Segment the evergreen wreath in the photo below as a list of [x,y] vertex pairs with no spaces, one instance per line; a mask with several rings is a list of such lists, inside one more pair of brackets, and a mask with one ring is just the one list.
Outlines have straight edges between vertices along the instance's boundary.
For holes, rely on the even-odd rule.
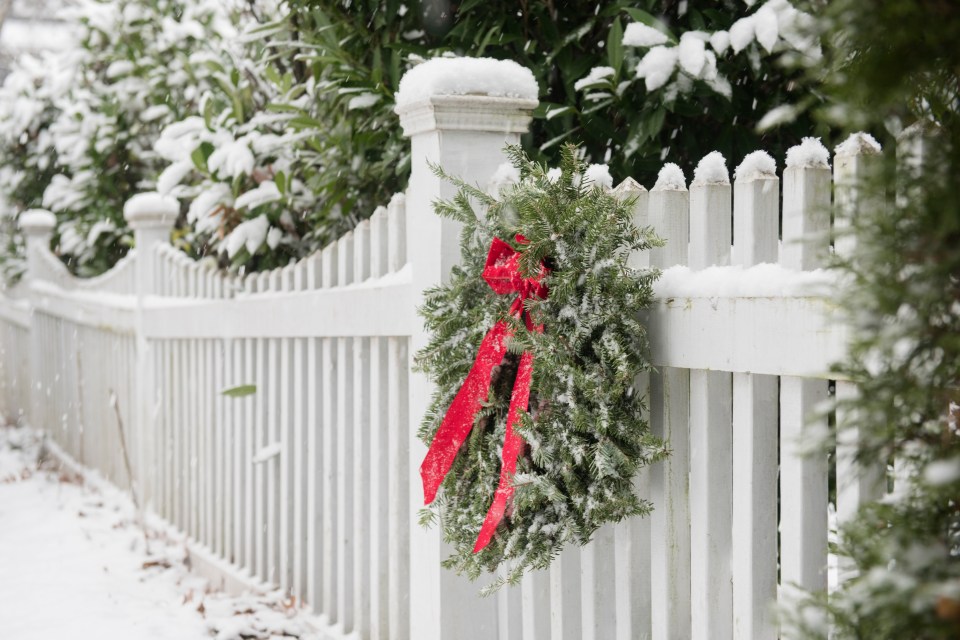
[[[427,290],[421,313],[432,340],[416,355],[416,366],[433,379],[437,387],[418,436],[430,445],[478,356],[478,346],[497,321],[505,321],[512,335],[506,339],[506,354],[490,373],[490,388],[448,470],[433,503],[419,513],[422,526],[439,522],[445,540],[453,545],[453,553],[442,564],[476,580],[485,570],[499,575],[483,592],[491,593],[505,583],[516,584],[527,570],[546,568],[566,543],[586,544],[600,525],[650,513],[651,502],[636,494],[633,481],[639,469],[666,456],[667,446],[650,432],[637,376],[650,370],[645,329],[637,314],[650,303],[657,270],[628,267],[629,254],[662,244],[650,229],[640,229],[632,223],[632,201],[621,201],[587,178],[575,145],[566,145],[559,168],[551,171],[529,160],[518,146],[506,149],[520,180],[494,197],[435,168],[438,175],[459,187],[454,199],[435,203],[436,214],[462,222],[462,260],[446,284]],[[499,485],[511,397],[524,351],[534,356],[529,401],[522,404],[516,431],[522,438],[510,500],[492,538],[481,547],[478,536]],[[542,279],[547,295],[522,298],[522,314],[515,294],[498,295],[483,278],[496,238],[508,242],[521,278]]]

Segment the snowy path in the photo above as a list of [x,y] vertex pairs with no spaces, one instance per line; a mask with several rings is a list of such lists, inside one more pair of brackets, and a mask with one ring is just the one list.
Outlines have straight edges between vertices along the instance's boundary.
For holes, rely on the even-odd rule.
[[188,573],[183,563],[185,553],[182,541],[154,530],[150,535],[150,555],[144,550],[144,534],[134,520],[135,511],[126,496],[108,486],[97,487],[62,469],[50,458],[37,462],[41,447],[34,431],[0,427],[0,636],[8,640],[56,640],[62,638],[82,640],[238,640],[242,638],[309,637],[305,616],[291,609],[278,595],[234,598],[218,593],[209,593],[204,581]]

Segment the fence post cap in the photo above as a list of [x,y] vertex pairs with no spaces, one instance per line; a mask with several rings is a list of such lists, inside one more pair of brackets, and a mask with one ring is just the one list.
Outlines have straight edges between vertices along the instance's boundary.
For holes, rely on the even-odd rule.
[[124,204],[124,217],[133,229],[152,227],[172,227],[178,217],[180,209],[179,203],[176,198],[155,192],[144,192],[133,196]]
[[438,129],[499,132],[506,133],[525,133],[537,104],[538,86],[531,71],[513,61],[484,58],[434,58],[413,68],[403,76],[397,95],[395,111],[399,116],[406,137]]
[[53,230],[56,225],[56,217],[52,212],[42,209],[30,209],[20,214],[18,221],[19,228],[28,236],[38,236],[51,235]]

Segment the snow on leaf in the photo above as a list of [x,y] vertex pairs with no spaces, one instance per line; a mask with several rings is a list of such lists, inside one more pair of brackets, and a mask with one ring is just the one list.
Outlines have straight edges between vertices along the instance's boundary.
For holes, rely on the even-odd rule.
[[282,196],[275,182],[271,180],[268,180],[263,182],[257,187],[240,195],[236,198],[234,206],[236,209],[251,208],[251,209],[264,204],[281,200]]
[[680,66],[685,72],[694,77],[698,77],[706,62],[705,47],[703,40],[695,37],[691,37],[689,33],[685,33],[681,38],[679,46],[679,62]]
[[731,27],[729,31],[729,43],[734,53],[738,53],[748,46],[755,36],[755,20],[754,16],[747,16],[736,21]]
[[232,258],[244,247],[251,256],[265,243],[269,225],[266,215],[261,215],[256,218],[242,222],[225,238],[225,247],[228,257]]
[[598,84],[605,84],[605,79],[612,77],[616,73],[612,67],[604,66],[599,66],[591,69],[588,75],[575,82],[574,89],[578,91]]
[[625,29],[622,42],[624,46],[645,47],[651,47],[664,44],[668,41],[668,37],[664,33],[645,24],[638,22],[634,22],[627,25]]
[[647,91],[653,91],[665,85],[672,75],[676,67],[678,55],[676,47],[656,46],[649,50],[636,68],[636,74],[638,78],[644,78]]
[[217,148],[209,157],[207,163],[211,172],[234,178],[252,173],[255,161],[253,154],[248,144],[243,141],[234,141]]
[[763,5],[754,16],[754,28],[757,41],[761,44],[768,53],[771,52],[778,41],[779,33],[778,21],[776,12],[769,5]]
[[713,32],[709,39],[711,46],[718,55],[722,55],[730,45],[730,37],[728,32],[724,30]]

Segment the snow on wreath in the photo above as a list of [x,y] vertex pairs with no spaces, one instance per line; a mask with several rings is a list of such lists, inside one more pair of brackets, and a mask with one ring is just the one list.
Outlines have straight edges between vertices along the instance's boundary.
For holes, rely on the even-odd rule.
[[635,492],[634,479],[639,469],[666,456],[666,444],[650,433],[639,375],[650,370],[646,330],[637,313],[650,304],[656,271],[628,266],[629,255],[662,244],[649,229],[636,228],[632,220],[632,203],[609,194],[609,174],[600,166],[586,167],[572,144],[563,148],[561,166],[552,170],[532,162],[516,147],[506,148],[514,167],[513,180],[500,180],[495,195],[434,170],[460,189],[454,199],[435,204],[437,214],[462,222],[462,265],[453,269],[448,283],[427,291],[421,313],[432,339],[417,355],[416,365],[436,382],[436,390],[418,435],[431,447],[421,468],[426,504],[420,519],[423,525],[438,523],[454,551],[442,564],[476,580],[485,570],[498,575],[483,591],[490,594],[506,582],[516,584],[527,570],[546,568],[566,543],[586,544],[600,525],[650,513],[651,503]]

